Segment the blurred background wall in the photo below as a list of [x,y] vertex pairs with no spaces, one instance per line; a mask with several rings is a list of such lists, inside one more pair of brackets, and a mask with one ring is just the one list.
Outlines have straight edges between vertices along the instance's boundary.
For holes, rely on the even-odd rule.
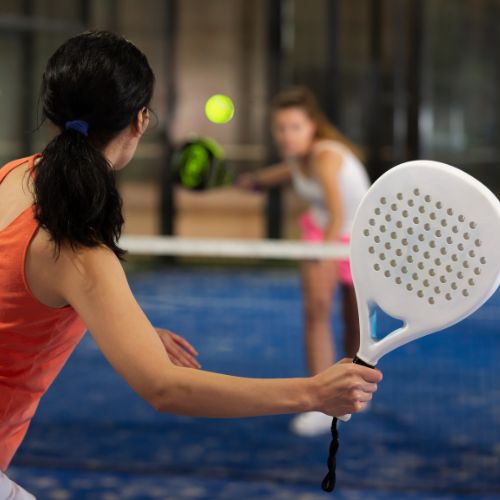
[[[269,131],[269,102],[278,90],[294,83],[310,86],[335,124],[364,149],[368,169],[373,180],[391,166],[408,159],[427,158],[449,162],[469,172],[498,192],[500,184],[497,162],[500,146],[500,67],[498,61],[500,1],[493,0],[141,0],[1,0],[0,13],[0,163],[41,150],[53,132],[46,123],[39,129],[37,102],[41,75],[49,55],[68,37],[87,29],[108,29],[128,37],[146,53],[157,75],[156,93],[152,106],[157,116],[130,166],[118,175],[126,212],[126,232],[148,234],[171,233],[179,235],[245,237],[296,237],[294,213],[302,208],[290,191],[254,194],[242,193],[231,188],[195,194],[166,183],[171,149],[192,135],[211,136],[223,146],[227,162],[236,172],[254,169],[271,163],[276,158]],[[215,125],[207,121],[203,112],[204,102],[212,93],[227,93],[236,104],[236,115],[227,125]]]

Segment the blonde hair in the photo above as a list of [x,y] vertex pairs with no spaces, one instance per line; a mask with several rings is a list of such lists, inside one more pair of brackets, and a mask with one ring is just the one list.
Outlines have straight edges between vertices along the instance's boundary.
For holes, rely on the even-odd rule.
[[307,87],[297,86],[285,90],[279,93],[273,100],[271,109],[273,113],[283,109],[294,108],[301,108],[315,124],[316,128],[315,139],[327,139],[339,142],[348,148],[359,160],[364,161],[364,156],[360,148],[353,143],[329,121],[325,114],[321,111],[316,98],[312,92]]

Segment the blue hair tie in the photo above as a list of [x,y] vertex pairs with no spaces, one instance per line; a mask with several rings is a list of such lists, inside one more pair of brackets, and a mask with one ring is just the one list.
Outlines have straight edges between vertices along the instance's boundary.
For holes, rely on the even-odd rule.
[[65,129],[71,129],[76,131],[88,137],[88,133],[89,125],[86,121],[82,120],[75,120],[73,121],[67,121],[65,124]]

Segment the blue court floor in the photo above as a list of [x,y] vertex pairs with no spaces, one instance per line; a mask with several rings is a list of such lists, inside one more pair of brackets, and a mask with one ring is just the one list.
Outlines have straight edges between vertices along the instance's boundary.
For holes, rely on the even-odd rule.
[[[294,436],[287,430],[292,416],[284,416],[231,420],[183,418],[155,413],[113,372],[88,333],[44,399],[8,474],[41,499],[282,499],[315,500],[329,497],[318,487],[325,472],[328,436],[307,439]],[[413,343],[385,357],[380,364],[385,376],[370,411],[340,426],[341,444],[338,457],[338,487],[332,499],[500,499],[500,326],[500,294],[496,295],[479,311],[459,325]],[[168,328],[186,337],[198,348],[204,369],[245,376],[268,377],[302,376],[305,372],[302,349],[301,297],[297,271],[287,268],[234,268],[168,267],[128,274],[136,296],[155,326]],[[338,315],[335,310],[333,322],[338,334]]]

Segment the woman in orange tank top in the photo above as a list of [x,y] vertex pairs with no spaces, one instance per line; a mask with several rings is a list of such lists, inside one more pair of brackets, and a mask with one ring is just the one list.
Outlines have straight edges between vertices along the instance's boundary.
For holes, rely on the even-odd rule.
[[202,371],[194,357],[196,352],[186,341],[170,332],[153,328],[133,296],[120,262],[125,252],[117,245],[123,222],[120,197],[115,184],[114,171],[122,168],[130,161],[149,122],[148,107],[153,94],[154,76],[145,56],[129,41],[107,32],[87,32],[67,40],[51,57],[43,75],[41,99],[44,117],[54,124],[58,132],[41,154],[14,161],[0,169],[0,499],[34,498],[9,479],[5,473],[29,426],[41,397],[57,375],[86,330],[90,332],[106,358],[129,385],[158,411],[184,415],[218,417],[238,417],[318,410],[330,415],[338,415],[360,411],[371,398],[381,378],[381,372],[343,361],[312,377],[288,379],[249,379]]

